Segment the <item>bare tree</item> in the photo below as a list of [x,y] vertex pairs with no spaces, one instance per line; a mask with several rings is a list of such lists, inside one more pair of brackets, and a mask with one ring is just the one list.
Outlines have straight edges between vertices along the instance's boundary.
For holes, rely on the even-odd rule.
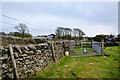
[[15,29],[19,31],[22,35],[23,38],[27,32],[28,34],[29,29],[28,31],[28,26],[26,24],[20,23],[16,26],[15,25]]

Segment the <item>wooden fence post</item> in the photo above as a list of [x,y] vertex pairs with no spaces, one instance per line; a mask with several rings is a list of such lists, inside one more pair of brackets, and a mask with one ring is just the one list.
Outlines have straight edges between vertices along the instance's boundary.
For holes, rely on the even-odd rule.
[[51,46],[52,53],[53,59],[53,61],[56,62],[55,55],[54,46],[52,41]]
[[10,56],[12,60],[13,69],[14,73],[14,78],[17,80],[19,79],[19,77],[16,66],[16,62],[15,62],[13,50],[11,45],[9,45],[10,55]]

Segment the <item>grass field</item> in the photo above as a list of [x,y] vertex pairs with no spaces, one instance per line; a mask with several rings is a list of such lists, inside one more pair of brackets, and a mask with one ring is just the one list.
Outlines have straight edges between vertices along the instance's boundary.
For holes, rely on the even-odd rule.
[[[86,56],[82,57],[76,57],[66,56],[61,58],[58,62],[54,63],[51,64],[47,67],[41,72],[36,75],[38,76],[35,76],[35,79],[46,78],[118,78],[118,76],[120,69],[120,64],[118,60],[119,59],[118,56],[119,58],[118,51],[118,47],[116,46],[112,47],[109,47],[105,48],[105,52],[108,54],[110,54],[110,56],[96,56],[90,57]],[[120,49],[120,46],[119,47]]]

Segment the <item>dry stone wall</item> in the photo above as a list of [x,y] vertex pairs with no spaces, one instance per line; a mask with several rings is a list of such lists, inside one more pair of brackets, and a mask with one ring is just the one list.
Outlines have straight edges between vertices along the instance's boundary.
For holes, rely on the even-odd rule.
[[[67,42],[62,42],[63,41],[59,42],[52,42],[44,43],[36,45],[31,44],[31,45],[22,46],[16,45],[12,45],[13,52],[14,54],[14,58],[16,63],[17,71],[20,79],[21,78],[28,78],[32,76],[35,76],[37,72],[41,71],[42,69],[55,60],[55,61],[60,59],[63,55],[64,57],[65,45],[66,45],[70,44],[66,41]],[[10,55],[9,46],[2,46],[1,45],[0,50],[2,53],[2,58],[1,56],[2,64],[2,79],[14,78],[15,77],[14,74],[14,70],[12,65],[12,61]]]

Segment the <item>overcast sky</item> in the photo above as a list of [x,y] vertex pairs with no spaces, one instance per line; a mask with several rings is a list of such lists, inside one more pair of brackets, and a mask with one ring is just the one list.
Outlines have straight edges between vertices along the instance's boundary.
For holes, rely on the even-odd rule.
[[[21,22],[27,24],[29,28],[29,30],[32,35],[36,35],[41,34],[39,35],[55,33],[56,26],[57,27],[63,27],[74,28],[78,28],[84,31],[87,37],[88,36],[94,36],[97,34],[117,34],[118,32],[118,3],[116,2],[3,2],[2,5],[2,15],[4,15],[21,20],[22,21],[19,21],[7,18],[3,16],[2,17],[3,28],[2,30],[6,32],[10,32],[17,31],[14,29],[15,25],[16,25]],[[32,25],[25,23],[27,22],[32,24]]]

